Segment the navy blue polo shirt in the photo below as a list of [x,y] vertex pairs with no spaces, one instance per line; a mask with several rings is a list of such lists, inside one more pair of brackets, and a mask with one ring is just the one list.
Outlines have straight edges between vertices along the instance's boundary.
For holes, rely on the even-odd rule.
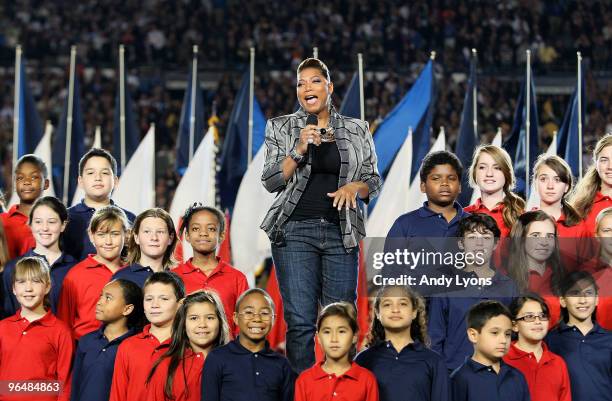
[[[90,207],[85,204],[83,199],[80,203],[68,208],[69,221],[63,234],[64,243],[66,248],[66,252],[73,256],[76,260],[80,261],[84,259],[90,254],[96,254],[95,248],[89,239],[87,231],[90,221],[96,209]],[[126,214],[130,223],[133,223],[136,215],[122,208]],[[109,204],[114,205],[112,199]]]
[[[18,258],[12,260],[7,263],[2,274],[3,300],[3,309],[4,316],[11,316],[21,307],[13,293],[12,279],[15,269],[16,263],[22,258],[32,256],[40,257],[46,260],[45,257],[36,253],[31,249],[25,254]],[[62,286],[63,280],[69,271],[77,262],[72,256],[63,252],[59,258],[50,266],[51,270],[51,288],[50,297],[52,314],[56,314],[57,306]]]
[[492,367],[481,364],[468,357],[463,364],[451,374],[451,392],[453,401],[530,401],[530,396],[528,386],[526,380],[520,371],[500,360],[500,370],[497,374]]
[[109,342],[104,335],[104,326],[99,329],[85,335],[79,339],[74,361],[71,392],[71,401],[107,401],[110,396],[110,390],[113,376],[115,360],[118,348],[122,341],[136,333],[130,330],[125,334]]
[[292,401],[294,396],[294,384],[296,376],[285,357],[271,350],[267,342],[264,350],[254,353],[242,346],[237,339],[224,346],[214,349],[207,357],[203,369],[201,386],[202,390],[202,401]]
[[[435,295],[429,299],[428,330],[432,345],[432,349],[442,355],[449,369],[454,370],[465,361],[466,357],[473,355],[474,350],[473,345],[467,338],[466,318],[470,308],[477,303],[484,300],[496,300],[508,306],[519,293],[517,286],[511,278],[497,272],[492,278],[490,286],[471,286],[462,290]],[[455,274],[460,277],[478,277],[473,273],[464,273],[456,270]]]
[[457,213],[449,223],[441,213],[437,213],[428,208],[428,202],[424,202],[423,206],[411,212],[405,214],[397,218],[388,233],[387,238],[405,238],[420,237],[424,238],[453,237],[457,235],[458,225],[460,220],[469,215],[469,213],[465,212],[458,202],[453,202]]
[[443,360],[437,353],[426,348],[419,341],[407,345],[398,353],[390,342],[382,342],[363,351],[356,356],[355,362],[361,366],[373,372],[376,377],[379,388],[379,401],[394,401],[405,400],[408,394],[411,401],[450,401],[450,395],[448,370]]
[[570,378],[572,397],[572,401],[612,401],[612,332],[604,329],[596,323],[591,331],[584,335],[576,327],[567,325],[564,321],[549,332],[545,340],[550,350],[559,355],[565,360]]
[[149,276],[153,274],[153,270],[147,266],[143,266],[137,263],[135,263],[128,266],[117,271],[112,277],[110,281],[117,279],[124,279],[133,282],[138,285],[141,289],[144,287],[144,283]]

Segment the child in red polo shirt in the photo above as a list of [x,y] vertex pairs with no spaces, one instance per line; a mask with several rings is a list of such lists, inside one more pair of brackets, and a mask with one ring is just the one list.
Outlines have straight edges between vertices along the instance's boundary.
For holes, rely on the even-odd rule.
[[37,156],[32,154],[28,154],[21,157],[17,162],[14,177],[15,192],[19,199],[19,203],[11,207],[7,212],[0,214],[1,219],[4,227],[9,253],[10,260],[22,255],[35,246],[35,242],[28,224],[28,219],[30,211],[35,201],[42,196],[44,190],[48,188],[49,184],[47,167],[43,161]]
[[146,400],[151,401],[165,401],[169,399],[176,401],[201,401],[201,385],[202,371],[205,359],[209,352],[216,347],[227,344],[230,339],[229,329],[222,303],[214,292],[202,290],[193,293],[186,296],[178,310],[173,325],[172,341],[168,350],[161,358],[156,361],[148,375],[147,379]]
[[567,195],[573,190],[573,179],[571,170],[568,164],[560,156],[541,154],[534,165],[533,173],[536,189],[540,199],[539,206],[533,210],[539,209],[550,215],[556,222],[562,261],[565,269],[570,271],[580,269],[584,261],[588,260],[592,252],[592,241],[593,233],[588,231],[586,226],[579,213],[567,200]]
[[58,308],[58,317],[72,328],[75,339],[79,339],[83,335],[97,329],[101,323],[95,319],[96,304],[104,286],[111,278],[124,264],[122,257],[126,235],[129,229],[129,224],[126,214],[119,207],[110,205],[97,210],[91,220],[88,230],[89,237],[96,250],[96,254],[91,255],[73,267],[65,277],[60,296]]
[[548,331],[550,315],[546,301],[536,294],[529,294],[515,299],[510,306],[510,311],[513,317],[513,329],[518,335],[518,341],[511,344],[509,352],[503,358],[504,362],[514,367],[523,373],[528,385],[532,401],[571,401],[571,394],[569,376],[565,362],[560,356],[550,351],[543,341]]
[[596,217],[601,210],[612,206],[612,134],[607,134],[597,142],[594,150],[592,159],[594,162],[588,169],[578,184],[570,200],[575,209],[581,213],[586,225],[587,231],[591,233],[595,233],[595,221]]
[[230,331],[235,334],[236,329],[230,315],[235,308],[236,301],[241,294],[248,289],[248,283],[245,275],[225,262],[216,257],[217,249],[224,239],[225,217],[221,211],[213,207],[205,206],[195,202],[186,212],[183,217],[180,231],[185,233],[185,238],[193,248],[193,257],[176,267],[173,271],[183,279],[187,293],[202,289],[212,289],[216,291],[222,301],[230,327]]
[[555,220],[543,211],[537,210],[527,212],[521,215],[512,229],[510,253],[507,266],[508,275],[517,284],[520,293],[529,292],[534,292],[543,297],[549,307],[551,320],[555,324],[560,318],[560,307],[558,297],[559,284],[564,274],[564,270],[560,260],[557,236],[557,226]]
[[144,312],[149,324],[145,326],[142,332],[126,340],[119,346],[115,362],[109,401],[134,401],[146,399],[146,384],[147,376],[156,360],[160,358],[169,348],[172,334],[172,325],[181,300],[186,296],[183,282],[176,274],[166,271],[153,273],[145,282],[143,290],[144,294]]
[[327,306],[322,310],[317,323],[317,336],[325,354],[325,360],[302,372],[296,381],[295,390],[295,401],[321,401],[333,399],[344,399],[354,401],[378,401],[378,387],[374,374],[352,361],[355,355],[358,336],[358,326],[354,305],[344,302],[337,302]]
[[[53,389],[56,394],[36,394],[37,400],[69,400],[72,353],[74,346],[69,327],[56,318],[49,309],[50,304],[49,295],[51,288],[51,281],[49,267],[40,257],[25,257],[16,264],[13,282],[13,291],[21,306],[15,315],[0,321],[0,381],[51,380],[60,383]],[[1,399],[5,401],[26,399],[23,394],[14,394],[3,393]]]
[[511,158],[505,150],[495,145],[488,144],[478,147],[475,151],[469,171],[470,186],[475,189],[479,189],[481,195],[475,203],[464,208],[464,212],[475,213],[485,213],[494,218],[501,232],[501,238],[509,237],[511,229],[520,214],[524,211],[525,203],[521,197],[512,192],[515,186],[516,180],[512,166]]

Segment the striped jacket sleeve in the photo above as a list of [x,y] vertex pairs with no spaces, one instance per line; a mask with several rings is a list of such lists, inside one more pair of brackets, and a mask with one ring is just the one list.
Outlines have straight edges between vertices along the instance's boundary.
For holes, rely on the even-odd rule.
[[264,144],[265,148],[264,155],[265,159],[263,171],[261,179],[264,186],[268,192],[278,192],[284,189],[286,184],[282,170],[282,163],[286,156],[285,148],[286,150],[285,142],[287,139],[285,133],[276,128],[275,120],[268,120],[265,129],[265,139]]
[[364,144],[362,149],[363,155],[363,163],[361,164],[360,175],[360,180],[366,184],[369,190],[367,199],[363,199],[367,204],[371,198],[372,199],[378,195],[382,187],[382,180],[377,168],[377,158],[374,146],[372,135],[369,130],[369,124],[365,121]]

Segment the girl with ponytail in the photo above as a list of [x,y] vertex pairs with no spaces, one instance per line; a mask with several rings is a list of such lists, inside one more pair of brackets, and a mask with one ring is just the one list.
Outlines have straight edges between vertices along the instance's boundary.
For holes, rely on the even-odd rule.
[[477,199],[475,203],[465,208],[466,213],[485,213],[494,218],[501,232],[501,238],[508,237],[512,227],[525,208],[525,201],[513,192],[516,182],[510,156],[505,150],[495,145],[480,145],[475,151],[469,171],[470,186],[475,189],[480,189],[481,197]]
[[[448,368],[442,358],[435,352],[429,349],[430,340],[427,331],[427,318],[424,298],[407,286],[387,286],[379,290],[374,302],[374,314],[368,348],[357,355],[355,362],[372,371],[377,379],[381,401],[405,400],[408,393],[413,401],[448,401],[449,397]],[[409,367],[409,371],[398,369],[398,365],[405,367]]]

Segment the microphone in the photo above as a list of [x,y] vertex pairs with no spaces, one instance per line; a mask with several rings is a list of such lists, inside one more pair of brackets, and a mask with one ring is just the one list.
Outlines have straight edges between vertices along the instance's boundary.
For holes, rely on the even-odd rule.
[[[318,124],[318,118],[317,116],[313,114],[309,114],[306,121],[306,125],[313,125],[317,126]],[[309,141],[309,143],[308,147],[311,148],[312,142]]]

